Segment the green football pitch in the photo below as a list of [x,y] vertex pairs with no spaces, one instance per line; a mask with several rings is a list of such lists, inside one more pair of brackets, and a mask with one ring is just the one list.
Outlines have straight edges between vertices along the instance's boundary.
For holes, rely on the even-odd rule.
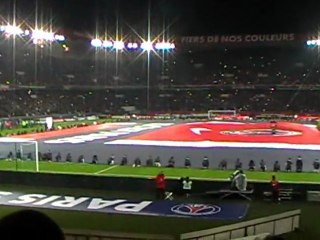
[[[178,179],[182,177],[188,176],[193,179],[198,180],[202,180],[223,181],[228,179],[232,171],[228,170],[226,171],[213,169],[179,168],[168,168],[146,167],[137,167],[113,165],[111,166],[100,164],[72,163],[60,162],[61,163],[53,162],[39,162],[39,171],[42,172],[58,174],[60,173],[67,174],[79,174],[101,176],[126,177],[151,178],[155,177],[160,171],[163,171],[168,179]],[[275,175],[281,182],[296,183],[303,183],[320,184],[320,174],[311,172],[296,173],[294,172],[274,172],[268,171],[264,172],[258,171],[246,171],[246,174],[249,181],[256,182],[266,182],[270,181],[272,175]],[[0,170],[21,171],[36,171],[36,163],[33,161],[28,161],[14,160],[10,161],[6,160],[2,160],[0,163]]]

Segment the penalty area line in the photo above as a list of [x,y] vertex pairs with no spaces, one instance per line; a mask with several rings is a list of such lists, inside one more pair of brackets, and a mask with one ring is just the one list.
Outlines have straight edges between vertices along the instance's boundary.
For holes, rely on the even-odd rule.
[[118,167],[118,165],[116,165],[106,168],[94,173],[95,174],[100,174],[104,172],[108,171],[114,168]]

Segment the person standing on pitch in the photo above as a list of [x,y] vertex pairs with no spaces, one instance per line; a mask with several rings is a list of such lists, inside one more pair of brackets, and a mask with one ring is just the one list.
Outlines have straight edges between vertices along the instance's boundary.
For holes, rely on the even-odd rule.
[[280,195],[279,197],[280,191],[280,184],[278,180],[276,178],[274,174],[272,177],[271,184],[271,186],[273,201],[277,202],[280,201]]
[[163,172],[160,172],[156,177],[155,181],[156,185],[156,199],[161,200],[163,200],[165,197],[166,181],[165,176]]
[[183,191],[186,197],[189,198],[191,193],[192,186],[192,182],[189,178],[188,175],[184,180],[183,178],[182,184],[183,184],[182,188],[183,186]]

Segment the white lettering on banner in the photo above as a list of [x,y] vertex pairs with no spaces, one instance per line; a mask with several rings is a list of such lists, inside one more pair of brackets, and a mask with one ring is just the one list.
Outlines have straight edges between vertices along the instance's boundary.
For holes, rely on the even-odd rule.
[[219,36],[215,35],[217,36],[208,36],[207,38],[207,42],[210,43],[218,43],[219,41]]
[[109,131],[102,131],[97,133],[93,133],[85,135],[81,135],[75,136],[56,139],[44,141],[46,143],[51,143],[55,144],[60,143],[73,143],[71,144],[83,143],[92,141],[96,140],[105,139],[112,137],[115,137],[143,131],[155,129],[164,127],[172,125],[174,123],[151,123],[147,124],[144,124],[131,127],[127,127]]
[[223,35],[220,40],[222,43],[227,42],[227,43],[232,42],[230,43],[241,42],[242,40],[242,36],[240,35]]
[[62,196],[54,195],[53,196],[49,196],[49,197],[34,203],[32,204],[35,205],[43,205],[58,199]]
[[84,202],[88,200],[90,198],[86,197],[81,197],[77,199],[74,197],[68,196],[63,197],[66,199],[62,200],[56,201],[52,203],[51,204],[51,205],[56,207],[71,208]]
[[116,200],[104,200],[100,198],[93,198],[90,203],[88,207],[88,209],[100,209],[114,205],[125,202],[127,200],[122,199]]
[[28,194],[20,196],[19,195],[18,199],[9,201],[10,203],[17,204],[23,204],[32,203],[36,201],[40,198],[41,199],[47,197],[47,195],[41,194]]
[[181,43],[190,44],[197,44],[208,43],[212,44],[217,43],[233,43],[248,42],[246,43],[272,42],[291,41],[295,40],[295,34],[293,33],[281,33],[279,34],[258,34],[236,35],[224,35],[202,36],[185,36],[181,38]]
[[114,209],[118,211],[129,212],[139,212],[152,203],[152,201],[143,201],[139,203],[131,203],[121,204],[115,207]]

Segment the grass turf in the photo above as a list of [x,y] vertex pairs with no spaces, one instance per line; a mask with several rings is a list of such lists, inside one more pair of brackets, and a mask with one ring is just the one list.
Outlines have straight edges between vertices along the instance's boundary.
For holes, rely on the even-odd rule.
[[[134,168],[130,166],[121,166],[115,165],[111,166],[100,164],[88,164],[59,162],[61,163],[53,162],[40,162],[39,165],[40,172],[60,173],[79,174],[89,174],[101,176],[106,176],[125,177],[123,176],[133,177],[148,178],[156,176],[162,170],[168,178],[177,179],[181,177],[188,176],[194,179],[205,180],[214,180],[219,181],[227,180],[232,172],[229,170],[225,171],[213,169],[177,168],[167,168],[145,167]],[[281,182],[300,183],[309,183],[320,184],[320,174],[311,172],[296,173],[294,172],[279,172],[275,173],[273,172],[247,171],[246,174],[249,180],[253,182],[266,182],[270,181],[272,175],[276,175]],[[0,163],[0,170],[23,171],[35,171],[36,165],[34,161],[26,161],[14,160],[10,161],[6,160],[2,160]]]

